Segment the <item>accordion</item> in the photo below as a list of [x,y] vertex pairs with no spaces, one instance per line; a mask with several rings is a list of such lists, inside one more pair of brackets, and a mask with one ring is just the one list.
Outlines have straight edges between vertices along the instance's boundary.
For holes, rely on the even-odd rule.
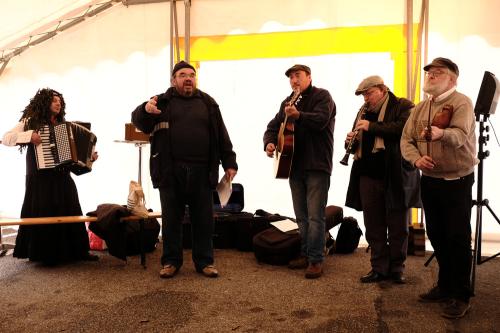
[[40,129],[39,134],[42,141],[36,148],[35,153],[38,169],[60,168],[65,167],[76,175],[80,175],[91,171],[93,162],[92,157],[97,139],[95,135],[90,130],[83,126],[72,122],[66,122],[56,125],[46,125]]

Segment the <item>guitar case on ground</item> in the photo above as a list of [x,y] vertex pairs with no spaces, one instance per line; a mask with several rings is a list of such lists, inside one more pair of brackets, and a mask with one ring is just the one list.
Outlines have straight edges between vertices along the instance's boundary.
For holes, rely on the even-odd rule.
[[[214,248],[222,249],[238,247],[238,240],[241,235],[239,229],[239,225],[253,219],[253,214],[242,211],[244,207],[244,189],[242,184],[236,183],[232,183],[232,192],[227,204],[223,208],[220,204],[218,194],[215,190],[213,191],[214,213],[214,227],[213,240]],[[183,222],[183,248],[192,248],[191,229],[191,223],[187,206]]]

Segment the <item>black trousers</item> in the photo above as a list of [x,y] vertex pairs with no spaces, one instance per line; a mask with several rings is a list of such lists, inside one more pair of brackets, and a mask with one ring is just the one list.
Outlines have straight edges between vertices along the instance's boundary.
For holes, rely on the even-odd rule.
[[209,184],[208,167],[182,164],[175,164],[173,168],[174,176],[170,186],[159,188],[162,213],[163,253],[161,259],[161,265],[171,264],[178,268],[183,265],[182,224],[186,205],[188,205],[191,223],[192,251],[192,257],[196,270],[200,270],[214,262],[213,243],[213,229],[214,231],[212,189]]
[[404,270],[404,264],[407,256],[408,238],[408,219],[410,209],[406,208],[388,210],[385,198],[385,191],[384,181],[380,179],[375,179],[365,176],[360,176],[360,193],[362,205],[364,222],[366,230],[365,236],[371,248],[371,264],[372,270],[381,274],[386,275],[393,273],[402,273]]
[[472,204],[472,186],[474,182],[474,172],[456,180],[447,180],[423,176],[421,180],[421,195],[425,213],[427,229],[427,234],[432,245],[439,267],[438,285],[440,289],[452,298],[468,301],[472,294],[470,278],[472,264],[471,241],[471,227],[470,223]]

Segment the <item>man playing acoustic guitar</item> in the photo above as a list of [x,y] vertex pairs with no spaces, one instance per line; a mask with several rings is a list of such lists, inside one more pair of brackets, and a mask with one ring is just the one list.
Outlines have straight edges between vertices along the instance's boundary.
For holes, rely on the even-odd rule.
[[[278,142],[282,145],[292,144],[292,153],[285,156],[291,161],[285,161],[277,160],[278,164],[285,162],[289,169],[289,180],[296,219],[302,239],[300,257],[291,261],[288,266],[293,269],[306,268],[305,278],[319,278],[323,272],[324,249],[325,243],[325,209],[327,202],[332,168],[333,146],[333,136],[336,110],[334,101],[327,90],[313,86],[310,67],[303,65],[294,65],[285,72],[290,82],[291,87],[294,92],[282,102],[279,111],[268,124],[263,139],[265,152],[270,157],[274,157]],[[293,136],[292,140],[288,137],[278,139],[278,135]],[[288,174],[283,175],[277,174],[277,178],[287,178]],[[300,93],[300,98],[295,98],[297,89]],[[280,157],[285,157],[284,152]],[[276,151],[278,157],[280,152]]]

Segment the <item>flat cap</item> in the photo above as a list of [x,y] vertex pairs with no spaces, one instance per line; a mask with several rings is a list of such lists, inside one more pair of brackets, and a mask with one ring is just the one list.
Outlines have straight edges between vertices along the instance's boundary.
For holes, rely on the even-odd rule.
[[176,64],[175,65],[172,71],[172,77],[174,76],[176,72],[183,68],[190,68],[194,70],[196,72],[195,68],[193,66],[186,62],[182,60]]
[[285,73],[285,74],[288,78],[292,72],[300,71],[300,70],[304,71],[308,74],[310,75],[311,73],[311,71],[309,67],[305,65],[297,64],[294,65],[288,69]]
[[459,76],[459,71],[458,67],[454,62],[447,58],[439,57],[435,58],[432,62],[427,65],[423,67],[424,71],[428,71],[431,67],[442,67],[447,68],[458,76]]
[[372,87],[381,86],[385,86],[383,79],[379,76],[375,75],[374,76],[370,76],[364,79],[359,85],[355,92],[355,95],[359,95],[362,94]]

